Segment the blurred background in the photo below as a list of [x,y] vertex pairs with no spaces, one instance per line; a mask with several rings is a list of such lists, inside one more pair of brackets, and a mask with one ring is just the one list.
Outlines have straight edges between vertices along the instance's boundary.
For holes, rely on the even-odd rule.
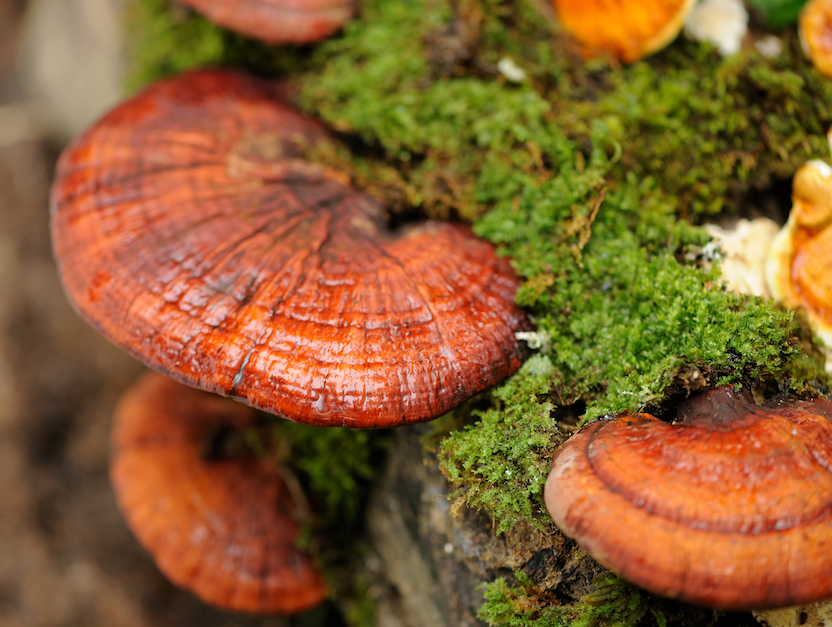
[[52,260],[48,226],[48,195],[55,159],[66,142],[120,98],[122,70],[121,2],[117,0],[0,0],[0,627],[94,626],[285,625],[284,619],[255,619],[213,611],[166,582],[131,536],[117,510],[107,477],[109,417],[118,396],[143,370],[139,364],[101,338],[75,314],[65,300]]

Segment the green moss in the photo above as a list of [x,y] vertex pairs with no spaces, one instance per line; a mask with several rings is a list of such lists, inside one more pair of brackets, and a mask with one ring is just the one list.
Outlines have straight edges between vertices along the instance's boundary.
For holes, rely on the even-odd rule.
[[626,143],[621,169],[641,177],[660,177],[663,194],[684,215],[716,212],[731,204],[732,198],[752,187],[763,187],[776,178],[788,178],[800,164],[811,158],[827,155],[829,150],[823,134],[832,122],[832,113],[826,104],[832,99],[832,85],[804,62],[793,38],[787,38],[784,53],[772,61],[751,50],[723,60],[707,47],[681,43],[663,55],[657,64],[638,63],[624,72],[610,74],[612,88],[595,101],[578,103],[578,111],[562,112],[563,124],[578,133],[587,120],[603,119],[613,131],[613,137]]
[[767,23],[775,27],[778,27],[796,23],[801,9],[806,4],[807,0],[749,0],[749,4],[760,13]]
[[535,520],[546,517],[545,510],[540,507],[542,487],[551,465],[550,456],[560,440],[552,414],[552,405],[548,399],[550,390],[558,385],[557,374],[548,357],[537,354],[526,362],[517,376],[494,392],[494,409],[474,414],[480,418],[475,427],[450,433],[441,446],[441,454],[445,462],[442,467],[448,479],[464,487],[456,496],[464,495],[467,503],[475,507],[488,509],[498,522],[497,531],[502,533],[520,520]]
[[358,566],[370,551],[362,530],[363,514],[371,482],[389,441],[388,432],[379,430],[360,430],[337,427],[324,429],[290,422],[267,416],[268,428],[265,433],[249,431],[249,444],[261,455],[274,455],[287,471],[289,481],[294,477],[308,499],[310,513],[298,543],[316,557],[348,625],[352,627],[366,627],[373,624],[375,605],[368,581]]
[[720,289],[717,265],[706,269],[699,262],[703,232],[671,219],[666,204],[644,202],[649,186],[632,178],[614,189],[606,185],[621,152],[602,125],[593,134],[593,149],[586,163],[576,145],[562,137],[542,152],[561,173],[544,181],[519,169],[486,171],[493,209],[476,224],[477,233],[498,243],[527,281],[518,294],[518,302],[529,308],[544,343],[538,360],[530,362],[492,396],[498,401],[493,410],[480,414],[478,423],[449,436],[441,450],[441,467],[463,490],[470,506],[488,509],[502,532],[520,519],[545,517],[540,496],[553,446],[560,440],[551,408],[586,403],[585,420],[611,413],[657,407],[667,396],[680,388],[748,381],[769,381],[774,385],[801,391],[826,385],[820,362],[813,361],[803,352],[794,318],[761,300],[731,294]]
[[370,480],[374,474],[374,468],[386,447],[387,439],[384,431],[361,430],[338,427],[323,429],[282,421],[275,421],[274,434],[280,459],[296,470],[315,501],[318,508],[324,515],[334,515],[335,519],[324,521],[341,526],[351,526],[357,522]]
[[492,626],[511,627],[632,627],[639,625],[655,625],[659,627],[666,627],[667,620],[653,598],[620,578],[609,573],[596,578],[594,591],[573,604],[561,606],[552,599],[545,599],[547,592],[538,590],[534,583],[520,571],[514,574],[519,584],[512,588],[502,578],[484,587],[485,602],[477,616]]
[[301,66],[307,56],[304,48],[271,46],[220,29],[201,16],[168,0],[136,0],[128,5],[125,15],[129,64],[126,86],[128,92],[133,92],[149,83],[193,68],[217,66],[246,67],[259,73],[280,74]]

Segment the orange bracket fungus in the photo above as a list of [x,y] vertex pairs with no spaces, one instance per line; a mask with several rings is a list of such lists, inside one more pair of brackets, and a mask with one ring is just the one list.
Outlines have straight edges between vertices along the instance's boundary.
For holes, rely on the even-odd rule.
[[70,145],[59,160],[51,197],[53,244],[64,286],[76,309],[105,336],[153,368],[195,387],[229,396],[294,421],[323,426],[386,427],[431,420],[512,374],[521,364],[525,350],[514,334],[530,328],[526,314],[513,303],[518,281],[507,260],[497,256],[492,245],[476,238],[467,226],[429,220],[391,233],[383,222],[380,202],[348,186],[344,175],[303,158],[329,139],[321,126],[281,101],[274,84],[238,73],[217,70],[192,72],[154,85],[112,111]]
[[255,425],[256,411],[248,407],[180,384],[157,373],[149,373],[125,394],[116,410],[110,476],[122,513],[142,545],[151,553],[162,572],[176,584],[189,589],[206,602],[230,610],[258,613],[297,613],[319,604],[326,595],[326,585],[311,559],[295,546],[300,526],[298,501],[275,463],[255,458],[252,454],[208,461],[201,453],[207,439],[223,429],[241,430]]
[[832,348],[832,167],[819,159],[807,163],[796,172],[793,182],[793,206],[787,223],[774,240],[769,251],[766,266],[766,279],[770,294],[790,308],[804,307],[810,323],[820,338],[828,347]]
[[684,402],[672,424],[645,413],[626,414],[586,425],[557,452],[545,490],[546,505],[555,523],[598,561],[643,588],[664,596],[726,609],[758,609],[806,603],[832,597],[832,402],[825,400],[781,402],[758,406],[746,400],[731,386],[710,390]]
[[679,33],[696,0],[660,0],[621,2],[610,2],[606,0],[552,0],[557,15],[564,28],[586,47],[588,52],[599,51],[608,52],[624,62],[634,62],[668,45]]
[[811,60],[818,71],[825,76],[832,76],[832,0],[810,0],[802,9],[798,23],[798,29],[801,43],[805,54]]
[[183,4],[187,5],[203,14],[216,24],[233,31],[270,43],[305,43],[318,41],[327,37],[338,30],[353,17],[356,7],[355,0],[178,0]]

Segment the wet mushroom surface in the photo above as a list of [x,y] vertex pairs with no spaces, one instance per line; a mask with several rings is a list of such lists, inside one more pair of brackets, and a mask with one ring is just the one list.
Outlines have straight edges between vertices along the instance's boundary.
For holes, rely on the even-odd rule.
[[639,586],[658,594],[704,605],[730,609],[780,607],[826,599],[832,592],[832,402],[823,399],[783,402],[759,406],[744,398],[732,385],[696,395],[681,405],[675,420],[667,423],[649,414],[627,414],[589,424],[568,440],[556,455],[546,486],[546,504],[555,523],[596,559]]
[[154,85],[110,113],[70,145],[60,158],[52,191],[52,229],[55,252],[66,291],[80,314],[112,341],[152,367],[193,386],[232,397],[294,421],[326,426],[383,427],[431,420],[510,375],[520,366],[526,350],[513,334],[530,327],[525,313],[513,303],[518,281],[507,260],[496,255],[492,245],[476,238],[467,226],[429,220],[391,233],[383,222],[380,203],[346,184],[345,175],[304,159],[306,152],[329,140],[322,127],[282,101],[275,84],[230,71],[195,71]]
[[557,15],[564,28],[586,47],[588,53],[606,52],[625,62],[631,63],[662,48],[673,40],[681,30],[686,16],[694,5],[694,0],[652,0],[648,2],[616,2],[576,0],[552,0]]
[[356,0],[178,0],[188,6],[207,16],[212,22],[236,32],[271,43],[304,43],[317,41],[333,34],[352,18],[356,10]]
[[826,345],[832,347],[832,169],[825,161],[813,160],[802,166],[795,174],[793,185],[793,204],[787,223],[775,238],[769,250],[766,265],[766,280],[771,294],[790,308],[803,307],[814,330]]
[[286,472],[274,459],[256,457],[250,449],[221,451],[222,436],[256,426],[259,414],[250,407],[183,385],[152,371],[126,392],[116,409],[112,439],[111,479],[119,506],[140,543],[150,552],[162,572],[175,584],[191,590],[206,603],[229,610],[261,614],[301,612],[321,603],[328,590],[312,558],[297,548],[305,503]]

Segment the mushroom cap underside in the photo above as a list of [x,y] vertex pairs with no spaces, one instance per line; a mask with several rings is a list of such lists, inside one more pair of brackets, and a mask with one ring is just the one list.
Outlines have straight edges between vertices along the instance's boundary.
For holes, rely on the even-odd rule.
[[530,328],[526,314],[513,303],[519,282],[506,259],[498,257],[492,245],[475,238],[467,226],[430,221],[391,234],[385,227],[379,202],[345,184],[345,176],[303,158],[328,138],[322,127],[280,100],[270,83],[229,71],[200,71],[159,83],[114,109],[61,155],[51,197],[53,243],[64,286],[76,309],[108,338],[152,367],[190,385],[232,397],[291,420],[325,426],[386,427],[432,419],[515,372],[526,353],[513,333]]
[[209,461],[204,458],[205,442],[222,430],[241,430],[256,425],[257,413],[252,408],[185,386],[157,373],[148,373],[123,396],[116,410],[112,437],[113,453],[109,472],[119,506],[133,532],[171,582],[190,590],[207,603],[230,610],[264,614],[301,612],[322,602],[327,588],[314,562],[296,546],[300,525],[297,503],[276,464],[247,455]]
[[203,14],[212,22],[227,29],[270,43],[306,43],[318,41],[333,34],[352,18],[356,10],[356,0],[178,0]]
[[688,404],[687,413],[675,424],[664,422],[648,414],[625,414],[612,420],[592,423],[570,438],[557,455],[546,485],[546,504],[555,523],[597,560],[636,584],[658,594],[700,604],[729,609],[758,609],[812,602],[832,596],[832,405],[826,400],[803,401],[759,407],[742,399],[730,388],[709,391]]

